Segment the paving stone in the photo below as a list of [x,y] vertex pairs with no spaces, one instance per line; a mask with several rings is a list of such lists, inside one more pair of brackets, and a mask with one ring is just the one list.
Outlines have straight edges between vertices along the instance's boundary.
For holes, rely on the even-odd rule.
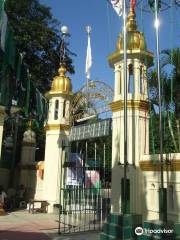
[[58,216],[53,214],[45,214],[41,213],[35,214],[30,214],[26,211],[22,210],[24,211],[18,211],[9,213],[5,216],[0,216],[0,240],[99,240],[99,232],[90,232],[69,234],[63,235],[59,235],[57,234],[58,230]]

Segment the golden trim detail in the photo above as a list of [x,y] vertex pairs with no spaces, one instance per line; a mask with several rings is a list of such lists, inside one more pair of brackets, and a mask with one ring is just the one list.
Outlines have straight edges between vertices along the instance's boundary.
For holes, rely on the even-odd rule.
[[73,92],[65,93],[67,92],[59,91],[50,91],[46,93],[45,96],[45,97],[49,99],[50,98],[53,96],[57,97],[62,96],[71,98],[73,96]]
[[[127,50],[127,54],[129,57],[127,58],[132,58],[131,55],[137,55],[139,59],[144,60],[144,61],[147,60],[147,66],[149,67],[153,65],[153,53],[149,52],[151,51],[137,50]],[[123,60],[123,50],[119,51],[120,50],[116,50],[116,51],[108,56],[108,61],[111,67],[113,67],[115,63],[117,63],[119,61]]]
[[48,124],[45,126],[45,130],[47,131],[54,130],[63,130],[63,131],[71,129],[70,128],[70,126],[65,124]]
[[[161,167],[159,160],[158,162],[154,161],[140,161],[140,169],[143,171],[160,171],[160,165]],[[180,171],[180,160],[173,160],[169,163],[164,163],[163,166],[164,171]]]
[[[127,103],[127,108],[130,109],[141,110],[148,111],[149,109],[149,102],[144,100],[128,100]],[[120,100],[113,102],[109,104],[109,105],[113,112],[116,112],[122,110],[124,107],[124,101]]]

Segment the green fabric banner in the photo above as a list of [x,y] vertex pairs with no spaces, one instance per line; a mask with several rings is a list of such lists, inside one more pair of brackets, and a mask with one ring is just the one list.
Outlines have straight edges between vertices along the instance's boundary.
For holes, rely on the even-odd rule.
[[12,31],[8,26],[7,28],[6,35],[5,50],[5,56],[8,63],[14,70],[15,67],[17,53],[16,55],[16,45],[14,39],[14,35]]
[[17,63],[16,72],[16,81],[17,83],[21,81],[22,73],[22,63],[23,57],[22,59],[22,54],[19,54]]
[[13,87],[14,87],[14,83],[10,81],[12,81],[12,72],[7,63],[6,60],[5,56],[3,54],[2,58],[1,75],[1,104],[5,106],[9,109],[10,108],[14,90]]
[[26,117],[30,116],[29,115],[29,108],[30,98],[31,84],[32,84],[29,77],[29,74],[25,75],[28,77],[24,78],[25,81],[25,78],[27,83],[26,92],[26,97],[25,104],[23,109]]
[[4,3],[5,1],[4,0],[0,0],[0,27],[1,25],[2,17],[4,10]]
[[12,100],[17,101],[17,105],[23,109],[27,118],[30,111],[37,116],[39,120],[43,120],[47,111],[47,104],[44,98],[37,88],[35,88],[30,80],[28,71],[23,62],[23,58],[22,54],[19,54],[17,50],[13,32],[11,28],[8,24],[8,18],[4,9],[5,0],[0,0],[0,34],[1,32],[0,41],[1,72],[0,95],[0,104],[4,105],[10,108],[12,104]]
[[5,50],[6,34],[7,30],[8,20],[6,12],[4,10],[4,5],[5,1],[3,0],[1,0],[0,5],[0,24],[1,40],[1,48],[4,52]]

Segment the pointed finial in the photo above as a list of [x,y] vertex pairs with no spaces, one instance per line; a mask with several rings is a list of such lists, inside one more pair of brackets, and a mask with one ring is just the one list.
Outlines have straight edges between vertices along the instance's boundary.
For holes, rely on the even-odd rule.
[[135,31],[137,30],[136,19],[135,21],[136,15],[134,10],[136,2],[135,0],[131,0],[131,4],[130,11],[128,15],[127,23],[126,25],[127,31]]
[[61,65],[59,69],[58,70],[59,76],[65,77],[65,74],[67,70],[65,66]]

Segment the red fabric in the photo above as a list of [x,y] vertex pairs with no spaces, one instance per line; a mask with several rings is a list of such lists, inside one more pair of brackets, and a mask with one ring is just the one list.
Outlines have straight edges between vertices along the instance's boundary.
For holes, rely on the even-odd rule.
[[133,11],[135,9],[136,1],[137,0],[131,0],[131,7]]

